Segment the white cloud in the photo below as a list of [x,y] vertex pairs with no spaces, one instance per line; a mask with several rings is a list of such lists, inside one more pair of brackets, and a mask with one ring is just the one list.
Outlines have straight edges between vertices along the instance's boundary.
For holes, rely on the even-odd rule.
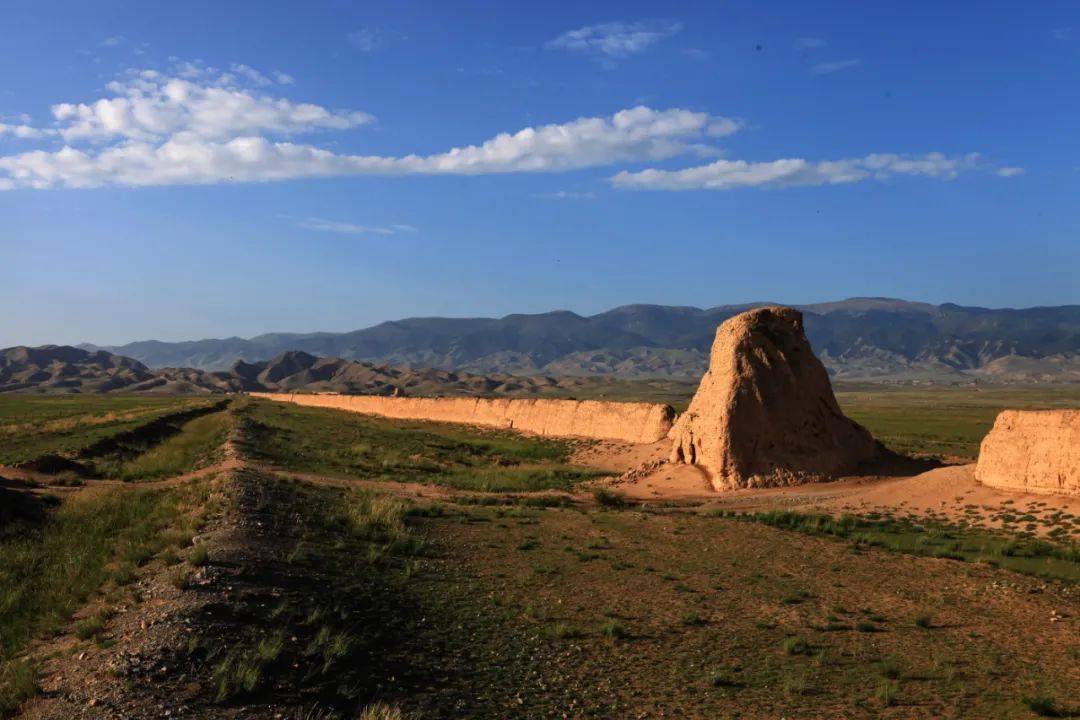
[[365,53],[370,53],[375,51],[382,43],[382,36],[381,32],[374,28],[362,28],[348,34],[347,39],[350,45],[355,49]]
[[623,189],[666,190],[723,190],[747,187],[769,188],[844,184],[873,179],[882,180],[899,175],[946,179],[953,179],[963,171],[976,169],[981,161],[977,153],[951,157],[940,153],[929,153],[921,156],[905,156],[894,154],[873,154],[860,158],[813,162],[798,157],[765,162],[749,162],[741,160],[719,160],[706,165],[673,171],[652,169],[635,172],[620,172],[609,180],[615,187]]
[[124,36],[111,36],[101,41],[100,45],[104,47],[115,47],[121,44],[124,40]]
[[234,65],[232,73],[220,74],[193,64],[184,64],[173,76],[149,70],[130,73],[123,81],[114,81],[107,86],[112,95],[89,103],[59,103],[50,108],[65,141],[123,139],[146,142],[181,139],[188,135],[206,139],[225,139],[247,133],[269,132],[291,134],[323,129],[347,129],[373,121],[366,113],[333,111],[320,106],[261,95],[240,83],[237,75],[255,86],[271,83],[261,73],[245,65]]
[[256,86],[264,87],[274,84],[271,80],[257,70],[245,64],[233,64],[230,69],[234,73],[242,77]]
[[859,59],[849,59],[845,60],[835,61],[817,63],[811,67],[809,71],[811,75],[823,75],[830,74],[852,68],[857,66],[861,63]]
[[597,195],[593,192],[580,192],[560,190],[559,191],[543,193],[535,193],[533,197],[545,199],[557,199],[559,200],[568,199],[572,200],[577,199],[595,199]]
[[0,122],[0,136],[9,135],[22,139],[36,139],[45,137],[55,133],[50,129],[37,128],[26,124],[8,124]]
[[297,223],[297,227],[309,230],[342,234],[374,234],[387,236],[397,234],[401,232],[417,232],[417,228],[410,225],[400,224],[395,224],[383,227],[362,226],[353,223],[330,220],[319,218],[309,218]]
[[1022,175],[1026,173],[1026,169],[1021,167],[1006,167],[1008,166],[999,168],[995,171],[998,176],[1003,177],[1013,177]]
[[515,133],[503,133],[477,145],[469,145],[430,155],[383,156],[342,154],[276,137],[320,130],[347,130],[373,121],[369,114],[353,111],[333,111],[313,104],[300,104],[256,93],[238,84],[238,74],[256,80],[238,66],[233,74],[219,75],[196,63],[187,63],[170,76],[147,70],[130,74],[125,81],[109,84],[112,96],[86,103],[54,105],[53,112],[66,145],[0,157],[0,176],[4,186],[29,188],[172,185],[270,181],[301,178],[355,175],[458,174],[561,171],[624,162],[661,160],[684,154],[711,155],[718,151],[704,140],[734,134],[741,126],[737,120],[682,109],[656,110],[642,106],[620,111],[608,117],[585,117],[565,123],[525,128]]
[[566,32],[545,44],[545,48],[597,53],[610,57],[624,57],[641,52],[658,41],[673,36],[682,30],[682,24],[677,22],[656,20],[627,23],[623,22],[610,22],[587,26]]
[[795,42],[795,47],[799,50],[810,50],[824,48],[828,43],[823,39],[815,37],[800,37]]
[[274,78],[277,83],[283,85],[291,85],[295,84],[295,79],[290,75],[286,73],[278,71],[274,71]]
[[[739,120],[679,108],[660,110],[640,106],[599,117],[586,117],[499,134],[478,144],[458,146],[441,153],[391,156],[348,154],[294,141],[291,136],[318,131],[349,130],[374,122],[371,116],[360,111],[332,110],[315,104],[297,103],[270,95],[284,73],[263,74],[249,66],[235,65],[224,74],[196,62],[179,64],[171,73],[135,71],[108,86],[109,96],[86,102],[53,105],[54,127],[36,128],[23,115],[8,124],[0,123],[0,135],[39,141],[33,150],[0,157],[0,190],[263,182],[318,177],[381,175],[468,175],[525,172],[557,172],[627,163],[658,162],[681,156],[715,157],[720,153],[713,140],[740,131]],[[610,181],[615,187],[670,190],[839,184],[904,175],[950,179],[970,169],[990,170],[1006,178],[1024,172],[1021,168],[982,166],[977,155],[954,156],[933,153],[917,156],[882,154],[819,163],[793,157],[764,163],[722,159],[704,165],[677,170],[650,169],[616,174]],[[302,224],[308,229],[331,232],[380,234],[412,232],[416,229],[404,224],[370,227],[311,217]],[[587,199],[594,194],[564,190],[538,195],[555,199]]]

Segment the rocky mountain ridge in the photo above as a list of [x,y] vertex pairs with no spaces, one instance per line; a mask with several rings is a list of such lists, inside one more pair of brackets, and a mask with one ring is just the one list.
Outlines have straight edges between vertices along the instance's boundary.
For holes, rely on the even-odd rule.
[[[500,318],[409,318],[347,333],[271,334],[247,339],[233,338],[172,343],[148,341],[110,347],[80,346],[89,350],[103,349],[135,359],[149,366],[187,367],[227,372],[237,360],[256,363],[292,350],[323,357],[417,368],[432,368],[485,375],[611,376],[623,378],[665,377],[696,380],[706,369],[710,344],[717,325],[742,311],[774,303],[752,303],[702,308],[631,304],[589,317],[563,311],[531,315],[510,315]],[[860,380],[965,382],[975,378],[1001,382],[1080,381],[1080,306],[999,309],[927,304],[884,298],[855,298],[847,300],[800,306],[812,346],[834,379]]]
[[164,368],[152,370],[136,360],[102,351],[89,351],[68,346],[17,347],[0,350],[0,392],[83,393],[121,392],[167,394],[199,394],[250,391],[269,392],[282,391],[333,392],[373,395],[528,395],[550,390],[570,390],[584,380],[572,378],[560,380],[542,376],[479,375],[432,369],[414,369],[329,358],[321,358],[299,351],[286,352],[269,361],[251,363],[238,360],[228,371],[210,371],[188,368]]

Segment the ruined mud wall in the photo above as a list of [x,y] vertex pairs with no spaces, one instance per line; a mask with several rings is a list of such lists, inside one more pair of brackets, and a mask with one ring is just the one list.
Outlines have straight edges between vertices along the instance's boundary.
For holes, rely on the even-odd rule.
[[844,416],[836,402],[826,370],[813,353],[804,331],[802,314],[791,308],[779,306],[753,309],[728,319],[718,327],[710,357],[710,364],[686,412],[678,420],[672,432],[671,462],[693,464],[705,470],[715,491],[752,487],[772,487],[824,480],[855,472],[862,464],[876,459],[881,449],[867,430]]
[[510,429],[547,436],[591,438],[639,443],[651,443],[666,438],[675,414],[670,406],[662,404],[582,400],[533,399],[424,398],[323,394],[256,393],[251,396],[309,406],[338,409],[398,419],[407,419],[468,424],[494,428]]
[[1028,411],[1006,410],[999,414],[992,429],[982,442],[976,470],[976,479],[985,485],[1008,490],[1047,494],[1080,495],[1080,410],[1062,410]]

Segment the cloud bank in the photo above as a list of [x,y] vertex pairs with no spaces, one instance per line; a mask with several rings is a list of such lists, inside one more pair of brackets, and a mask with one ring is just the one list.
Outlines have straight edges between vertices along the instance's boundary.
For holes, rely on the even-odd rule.
[[322,232],[328,232],[340,234],[374,234],[388,236],[403,233],[410,233],[417,232],[417,228],[407,224],[393,224],[386,226],[362,226],[354,223],[317,218],[308,218],[297,223],[297,227],[304,229]]
[[893,154],[873,154],[860,158],[813,162],[800,158],[788,158],[765,162],[750,162],[739,160],[719,160],[706,165],[678,170],[649,169],[637,172],[622,171],[609,180],[615,188],[646,190],[723,190],[748,187],[771,188],[844,184],[868,180],[883,180],[896,176],[913,176],[953,180],[963,171],[979,168],[980,156],[976,153],[951,157],[940,153],[929,153],[921,156],[905,156]]
[[[41,128],[25,115],[0,126],[2,146],[39,145],[34,149],[0,156],[0,190],[156,186],[279,181],[321,177],[549,173],[616,165],[653,164],[679,157],[718,158],[717,140],[741,131],[740,120],[681,108],[661,109],[639,106],[602,116],[529,127],[438,153],[391,156],[340,153],[299,140],[300,135],[361,130],[376,120],[363,111],[334,109],[272,95],[293,83],[293,77],[279,71],[266,75],[246,65],[234,65],[225,73],[185,62],[166,73],[150,70],[133,71],[107,86],[107,95],[87,102],[61,103],[51,106],[52,124]],[[976,154],[953,156],[933,153],[915,156],[878,154],[840,160],[812,161],[795,157],[763,162],[723,159],[685,169],[622,170],[609,180],[618,189],[678,190],[833,185],[902,175],[946,179],[974,169],[991,170],[1003,178],[1023,174],[1023,168],[986,166]],[[309,218],[307,229],[341,232],[405,231],[345,224]],[[591,193],[553,193],[555,198],[591,197]]]
[[64,146],[0,156],[0,188],[87,188],[113,185],[140,186],[264,181],[353,175],[462,174],[563,171],[626,162],[661,160],[689,153],[706,155],[715,150],[704,141],[732,134],[741,126],[733,119],[682,109],[655,110],[641,105],[603,117],[585,117],[565,123],[544,125],[501,134],[476,145],[467,145],[430,155],[383,156],[342,154],[292,140],[298,135],[320,131],[353,129],[374,122],[372,116],[360,111],[342,111],[270,96],[253,87],[266,85],[244,66],[235,66],[233,72],[217,75],[193,67],[169,76],[152,70],[136,72],[108,86],[111,96],[85,103],[63,103],[52,106],[55,127],[40,129],[28,125],[4,126],[2,132],[25,138],[58,137]]
[[586,26],[566,32],[545,44],[546,48],[599,54],[613,58],[621,58],[640,53],[652,45],[681,31],[682,25],[678,22],[653,20],[637,22],[610,22]]

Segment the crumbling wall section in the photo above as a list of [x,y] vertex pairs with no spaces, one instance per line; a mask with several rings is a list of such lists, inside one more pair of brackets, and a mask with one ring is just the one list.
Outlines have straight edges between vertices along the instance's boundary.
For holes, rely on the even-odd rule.
[[391,418],[457,423],[504,429],[511,429],[544,436],[589,438],[637,443],[651,443],[666,438],[674,418],[673,408],[663,404],[582,400],[497,398],[427,398],[326,394],[254,393],[250,396],[314,407],[331,408]]
[[1080,410],[1054,410],[1032,411],[1006,410],[999,414],[992,429],[982,442],[975,475],[978,482],[994,488],[1032,493],[1080,496]]

